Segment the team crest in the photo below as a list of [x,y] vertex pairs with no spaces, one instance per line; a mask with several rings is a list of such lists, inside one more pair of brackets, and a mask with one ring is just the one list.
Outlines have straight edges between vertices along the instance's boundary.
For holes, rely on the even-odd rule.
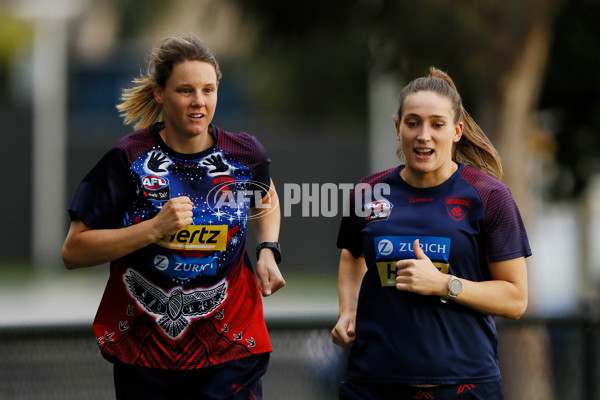
[[450,217],[457,221],[463,220],[467,214],[471,206],[471,200],[467,198],[461,197],[451,197],[446,199],[446,209]]
[[387,199],[382,199],[369,203],[364,208],[370,213],[366,218],[366,222],[369,223],[388,219],[391,213],[393,206]]

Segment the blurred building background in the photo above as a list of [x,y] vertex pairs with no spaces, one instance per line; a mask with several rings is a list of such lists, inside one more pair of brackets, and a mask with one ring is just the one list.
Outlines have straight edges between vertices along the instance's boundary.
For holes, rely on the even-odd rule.
[[[600,30],[596,21],[600,8],[598,0],[460,0],[456,1],[352,0],[346,2],[251,0],[0,0],[0,116],[5,124],[2,157],[4,188],[0,197],[3,233],[0,243],[0,321],[4,326],[90,322],[103,289],[106,270],[63,272],[59,250],[69,223],[66,208],[80,180],[116,140],[132,131],[122,124],[115,108],[122,89],[144,70],[151,47],[166,36],[194,33],[214,51],[224,72],[214,124],[229,131],[245,131],[259,138],[272,158],[272,174],[283,202],[286,184],[354,183],[367,174],[398,164],[393,117],[400,88],[433,65],[450,73],[463,97],[465,107],[499,148],[508,183],[525,217],[534,255],[528,260],[530,287],[529,323],[510,327],[509,345],[501,347],[512,399],[587,398],[553,396],[566,367],[559,362],[559,346],[581,346],[571,354],[598,355],[598,290],[600,286],[600,163],[600,53],[596,51]],[[281,236],[288,287],[265,302],[267,317],[295,316],[334,323],[337,310],[336,273],[339,253],[335,246],[339,217],[303,216],[301,206],[289,204],[290,215],[284,217]],[[583,362],[569,371],[600,372],[597,364]],[[558,319],[572,321],[573,332],[544,323]],[[321,344],[326,328],[304,335]]]

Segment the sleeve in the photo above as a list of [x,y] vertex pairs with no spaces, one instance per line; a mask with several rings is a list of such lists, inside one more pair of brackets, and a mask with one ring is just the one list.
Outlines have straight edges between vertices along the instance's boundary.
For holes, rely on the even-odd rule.
[[364,224],[363,220],[356,215],[355,200],[355,190],[352,190],[349,197],[346,201],[347,206],[344,211],[338,235],[337,243],[337,247],[341,249],[346,249],[350,250],[353,256],[357,258],[363,255],[363,248],[361,234],[361,230]]
[[495,262],[508,260],[521,257],[527,257],[532,254],[523,221],[518,208],[508,188],[504,187],[491,191],[486,210],[486,216],[484,221],[486,233],[487,257],[489,262]]
[[68,210],[71,220],[80,220],[93,229],[102,229],[119,228],[123,226],[123,218],[126,206],[135,194],[135,187],[125,152],[117,149],[111,149],[92,169],[84,178],[79,185],[74,197]]
[[[271,181],[270,168],[271,159],[269,158],[265,149],[261,143],[253,136],[250,136],[254,146],[255,161],[251,167],[253,180],[258,183],[257,188],[256,188],[260,193],[262,199],[266,196],[269,190]],[[251,207],[255,206],[253,197],[251,201]]]

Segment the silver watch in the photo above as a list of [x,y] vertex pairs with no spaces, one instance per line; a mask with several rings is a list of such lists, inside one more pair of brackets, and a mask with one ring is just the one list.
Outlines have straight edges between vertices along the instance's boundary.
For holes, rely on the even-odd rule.
[[452,275],[450,275],[450,279],[448,282],[447,287],[448,291],[446,297],[441,297],[440,300],[445,304],[448,298],[452,299],[456,299],[458,295],[462,292],[462,287],[463,289],[462,283],[459,279]]

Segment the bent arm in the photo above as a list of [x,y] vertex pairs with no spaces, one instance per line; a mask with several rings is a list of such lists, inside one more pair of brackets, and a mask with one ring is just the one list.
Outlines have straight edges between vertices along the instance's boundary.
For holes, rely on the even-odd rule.
[[528,287],[526,262],[524,257],[518,258],[489,264],[492,280],[480,282],[475,282],[462,279],[463,287],[463,291],[455,301],[483,313],[517,319],[521,317],[527,308],[528,300]]
[[92,229],[80,220],[73,220],[62,248],[63,262],[68,269],[72,269],[98,265],[117,259],[157,241],[163,237],[174,233],[193,222],[193,205],[188,197],[184,196],[170,199],[155,217],[131,226],[117,229]]
[[[487,314],[517,319],[525,312],[528,300],[527,273],[525,257],[521,257],[509,260],[489,263],[491,280],[477,282],[459,278],[463,287],[462,291],[454,301],[480,312]],[[397,269],[396,288],[423,295],[430,295],[446,297],[448,293],[447,285],[450,279],[448,275],[441,272],[435,267],[420,247],[418,239],[414,243],[416,259],[406,259],[396,262]]]
[[332,332],[332,339],[334,343],[340,346],[347,347],[351,346],[355,339],[355,326],[358,297],[361,284],[367,269],[366,263],[364,257],[355,258],[348,249],[343,249],[341,253],[339,265],[338,290],[339,294],[339,306],[338,321]]

